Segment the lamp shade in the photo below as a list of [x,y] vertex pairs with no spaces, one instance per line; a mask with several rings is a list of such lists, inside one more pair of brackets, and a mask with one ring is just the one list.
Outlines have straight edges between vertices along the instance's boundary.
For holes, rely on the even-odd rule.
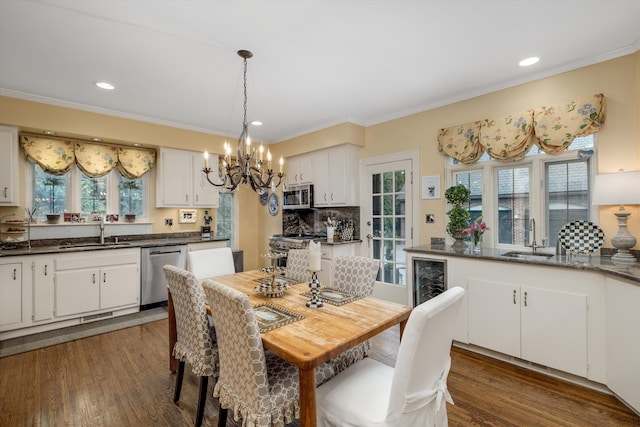
[[640,204],[640,171],[632,171],[630,172],[621,172],[597,175],[595,177],[592,195],[592,205],[635,205]]

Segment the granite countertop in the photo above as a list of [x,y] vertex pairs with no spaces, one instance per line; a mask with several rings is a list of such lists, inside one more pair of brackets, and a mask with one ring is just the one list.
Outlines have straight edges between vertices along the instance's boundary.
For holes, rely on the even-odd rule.
[[94,238],[55,239],[47,240],[35,240],[31,242],[31,248],[29,248],[27,242],[19,242],[9,246],[3,245],[0,250],[0,257],[31,255],[59,253],[81,252],[112,249],[139,248],[170,246],[217,241],[227,241],[227,238],[215,238],[208,240],[202,240],[200,233],[166,233],[159,234],[124,236],[117,236],[117,242],[114,236],[106,237],[104,245],[99,244],[98,239]]
[[570,256],[564,255],[553,255],[549,257],[537,257],[515,258],[504,256],[508,252],[530,253],[530,251],[515,251],[492,248],[483,248],[478,252],[474,252],[471,246],[461,249],[455,249],[450,246],[438,245],[423,245],[404,249],[408,252],[412,252],[446,256],[458,257],[524,264],[555,267],[579,270],[588,270],[601,272],[636,282],[640,287],[640,262],[628,265],[615,264],[609,256],[589,256],[584,254]]

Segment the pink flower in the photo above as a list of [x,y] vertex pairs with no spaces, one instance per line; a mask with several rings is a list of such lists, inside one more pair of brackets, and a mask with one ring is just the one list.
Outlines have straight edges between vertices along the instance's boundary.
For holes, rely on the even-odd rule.
[[463,230],[463,233],[473,237],[473,241],[474,245],[477,245],[480,239],[484,232],[489,230],[485,222],[481,220],[483,216],[479,216],[473,223],[472,222],[468,228]]

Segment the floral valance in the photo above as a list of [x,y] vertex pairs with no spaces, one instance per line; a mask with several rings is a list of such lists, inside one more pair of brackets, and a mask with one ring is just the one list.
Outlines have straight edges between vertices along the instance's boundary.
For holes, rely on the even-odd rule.
[[440,152],[456,159],[464,164],[473,164],[481,157],[485,150],[483,146],[479,143],[480,130],[481,122],[477,121],[454,127],[441,129],[438,136],[439,150]]
[[603,94],[597,94],[585,99],[562,105],[536,108],[517,114],[510,114],[500,119],[487,119],[463,125],[440,129],[438,136],[438,147],[440,152],[453,158],[464,164],[471,164],[477,161],[485,150],[493,158],[504,161],[514,161],[522,158],[533,144],[537,144],[545,153],[555,154],[566,150],[575,138],[595,133],[602,127],[606,114],[606,102]]
[[140,178],[154,166],[156,155],[155,150],[131,147],[121,147],[77,141],[44,138],[21,135],[21,142],[27,158],[30,162],[39,164],[45,172],[56,175],[63,175],[68,172],[74,162],[85,175],[94,178],[104,176],[116,166],[120,174],[129,179]]
[[520,160],[531,147],[536,139],[534,134],[533,119],[533,110],[529,110],[518,114],[511,114],[499,119],[487,119],[481,122],[480,135],[480,142],[485,148],[488,154],[493,158],[504,161],[513,161]]

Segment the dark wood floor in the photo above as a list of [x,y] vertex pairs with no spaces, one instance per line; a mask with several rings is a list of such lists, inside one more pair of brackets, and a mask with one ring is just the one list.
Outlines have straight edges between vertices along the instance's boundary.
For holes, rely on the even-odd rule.
[[[167,340],[167,319],[122,330],[0,359],[0,426],[193,426],[197,397],[197,378],[187,373],[179,405],[172,404],[172,393],[175,376],[168,372],[166,356]],[[611,396],[580,387],[460,349],[453,348],[453,361],[448,383],[455,405],[448,405],[449,426],[640,426],[640,418]],[[396,357],[398,333],[396,328],[375,338],[372,358],[392,364]],[[217,401],[210,396],[205,413],[205,426],[216,426]]]

